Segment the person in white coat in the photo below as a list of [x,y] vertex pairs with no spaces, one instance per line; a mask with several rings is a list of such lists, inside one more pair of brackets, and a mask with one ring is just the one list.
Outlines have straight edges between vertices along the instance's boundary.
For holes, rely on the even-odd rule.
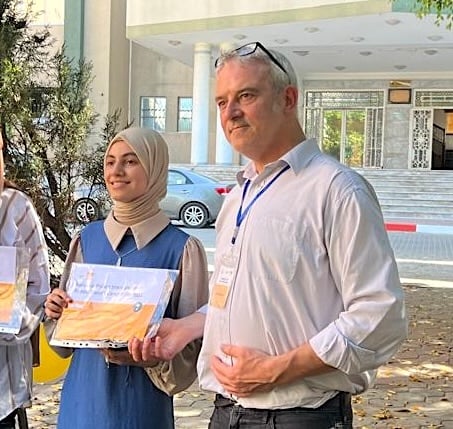
[[3,140],[0,134],[0,246],[11,246],[27,248],[30,257],[28,283],[26,297],[26,305],[22,315],[22,324],[18,334],[0,333],[0,429],[14,429],[18,410],[30,404],[32,397],[32,350],[30,338],[38,327],[43,314],[43,304],[50,290],[50,283],[47,247],[38,215],[30,199],[22,192],[15,187],[13,183],[4,178],[3,147]]

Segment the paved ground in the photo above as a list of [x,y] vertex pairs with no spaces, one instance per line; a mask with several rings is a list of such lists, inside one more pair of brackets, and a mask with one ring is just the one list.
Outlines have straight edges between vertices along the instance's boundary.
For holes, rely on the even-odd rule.
[[[364,394],[354,397],[355,428],[360,429],[382,428],[403,429],[422,429],[453,428],[453,334],[451,313],[453,308],[453,288],[439,288],[412,286],[405,286],[410,324],[410,335],[394,359],[379,371],[379,376],[375,387]],[[211,411],[212,395],[201,392],[195,386],[175,398],[176,428],[206,429]],[[28,412],[30,427],[35,429],[54,428],[58,409],[58,402],[61,382],[49,385],[36,385],[33,407]]]
[[[390,234],[402,277],[414,279],[404,285],[410,324],[410,335],[392,361],[380,369],[376,385],[364,394],[353,398],[354,418],[354,429],[386,428],[391,429],[453,429],[453,283],[453,236],[445,237],[427,234]],[[176,428],[206,429],[211,411],[212,395],[198,390],[195,384],[190,389],[175,397]],[[61,382],[48,385],[36,385],[33,406],[28,411],[30,429],[55,428]],[[426,278],[436,279],[444,281],[431,281]]]

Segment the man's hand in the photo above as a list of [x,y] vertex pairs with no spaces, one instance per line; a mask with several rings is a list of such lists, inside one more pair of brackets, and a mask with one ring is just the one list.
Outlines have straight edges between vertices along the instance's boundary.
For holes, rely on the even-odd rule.
[[273,363],[276,358],[254,349],[230,345],[222,345],[221,349],[224,354],[232,358],[234,362],[232,366],[227,365],[218,357],[214,356],[211,361],[211,368],[219,382],[220,382],[227,392],[238,397],[247,397],[254,393],[269,391],[276,385],[275,381],[277,377]]
[[221,345],[222,352],[233,360],[233,366],[226,364],[218,357],[213,357],[211,361],[211,367],[216,377],[226,391],[238,397],[245,397],[257,392],[266,392],[272,390],[275,386],[287,384],[301,378],[327,373],[336,369],[325,364],[316,354],[308,342],[298,347],[280,355],[270,356],[258,350],[250,348],[230,345]]
[[183,323],[178,320],[168,318],[164,318],[162,321],[156,336],[152,338],[146,338],[142,341],[136,338],[132,338],[128,343],[128,349],[135,362],[140,362],[154,359],[167,361],[171,360],[185,347],[187,343],[184,331]]
[[204,327],[205,315],[196,311],[195,313],[180,319],[176,319],[164,318],[162,321],[156,336],[153,338],[147,338],[143,341],[133,337],[128,343],[128,349],[135,362],[147,361],[152,359],[168,361],[172,359],[185,348],[185,346],[194,340],[202,336]]

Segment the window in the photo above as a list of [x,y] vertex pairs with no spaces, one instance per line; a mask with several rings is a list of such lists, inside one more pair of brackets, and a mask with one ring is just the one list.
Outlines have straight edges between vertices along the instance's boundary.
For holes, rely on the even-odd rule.
[[177,130],[180,132],[190,132],[192,128],[192,107],[193,103],[192,97],[178,97],[178,121]]
[[170,185],[184,185],[188,183],[188,181],[186,177],[182,174],[178,172],[173,170],[169,170],[167,184]]
[[141,97],[140,102],[140,126],[147,128],[150,128],[159,132],[165,132],[166,110],[166,97]]
[[[342,91],[308,91],[304,94],[306,98],[305,117],[305,135],[312,137],[316,137],[321,147],[327,152],[327,146],[330,146],[329,153],[334,154],[340,161],[352,166],[350,159],[362,167],[382,167],[383,145],[384,90]],[[351,140],[352,133],[356,138]],[[354,147],[350,146],[354,141]]]

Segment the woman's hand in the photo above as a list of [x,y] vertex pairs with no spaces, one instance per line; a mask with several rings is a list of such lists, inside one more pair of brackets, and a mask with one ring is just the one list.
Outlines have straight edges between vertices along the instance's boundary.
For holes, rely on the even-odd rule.
[[118,365],[127,365],[145,367],[150,367],[156,365],[158,361],[155,359],[143,360],[139,362],[134,361],[132,357],[127,348],[121,348],[117,349],[113,348],[107,348],[105,349],[101,349],[101,353],[103,354],[106,364],[112,363]]
[[46,316],[50,318],[55,320],[60,318],[63,311],[68,305],[72,300],[66,292],[58,288],[54,288],[51,293],[47,296],[45,304],[45,312]]

